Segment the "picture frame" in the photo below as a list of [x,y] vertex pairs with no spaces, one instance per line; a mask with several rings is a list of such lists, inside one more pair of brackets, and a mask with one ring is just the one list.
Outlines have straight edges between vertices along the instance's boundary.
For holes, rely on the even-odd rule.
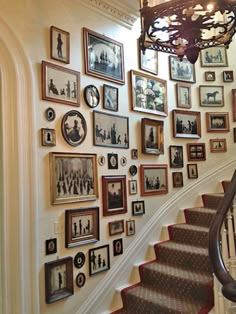
[[137,180],[132,180],[134,179],[128,181],[129,185],[129,194],[132,195],[136,195],[138,191],[137,190]]
[[52,107],[48,107],[45,111],[45,116],[46,120],[50,122],[55,120],[56,115],[55,111]]
[[174,172],[172,173],[173,187],[176,188],[183,187],[184,183],[183,185],[183,173],[181,172]]
[[100,95],[99,91],[95,85],[90,85],[92,84],[88,85],[84,88],[84,98],[85,102],[90,108],[94,108],[98,106],[100,101]]
[[86,277],[84,273],[80,272],[79,272],[76,277],[76,284],[78,288],[82,288],[84,285],[86,281]]
[[[50,172],[51,196],[51,204],[62,204],[86,201],[96,200],[98,196],[97,171],[96,154],[68,153],[56,152],[52,152],[49,154]],[[80,173],[86,174],[86,177],[84,174],[84,179],[86,188],[83,187],[85,186],[77,183],[78,179],[80,179]]]
[[222,152],[226,152],[227,150],[227,146],[226,139],[224,138],[220,138],[222,139],[216,138],[218,139],[210,139],[210,151],[214,153]]
[[165,164],[141,164],[140,166],[141,196],[150,196],[163,194],[167,194],[168,192],[168,184],[167,165]]
[[42,146],[48,146],[53,147],[51,146],[56,146],[56,134],[55,129],[43,128],[41,130],[41,138]]
[[215,81],[216,77],[215,79],[215,72],[213,71],[207,71],[204,73],[205,77],[205,81]]
[[91,207],[89,208],[69,209],[65,211],[65,247],[68,248],[87,244],[92,243],[99,241],[100,234],[99,233],[99,207]]
[[188,109],[192,107],[191,100],[191,84],[185,83],[177,83],[176,86],[177,105],[177,107],[182,108]]
[[79,252],[75,255],[74,260],[74,266],[77,268],[82,268],[84,266],[85,262],[85,254],[83,252]]
[[101,167],[102,166],[104,165],[106,161],[105,156],[101,155],[98,157],[98,163]]
[[[140,47],[138,48],[139,52],[139,65],[140,69],[146,72],[148,72],[154,75],[157,75],[158,73],[158,52],[155,50],[150,49],[146,49],[144,53]],[[137,43],[139,44],[139,42]]]
[[57,238],[52,238],[45,241],[45,249],[46,255],[54,254],[57,253]]
[[145,113],[157,115],[165,117],[168,115],[167,102],[167,81],[138,71],[131,70],[130,72],[131,86],[132,110]]
[[131,159],[133,160],[137,160],[138,158],[138,149],[131,149]]
[[59,259],[55,260],[45,263],[45,300],[47,304],[50,304],[60,300],[68,297],[74,294],[73,279],[73,261],[72,257],[66,257]]
[[134,219],[130,219],[126,221],[126,235],[129,236],[135,235],[135,221]]
[[187,164],[187,168],[188,178],[191,179],[197,179],[198,177],[198,169],[197,164]]
[[193,138],[197,139],[201,138],[201,113],[196,111],[192,111],[180,110],[177,109],[172,111],[173,125],[173,137],[178,138]]
[[206,85],[200,85],[199,88],[199,92],[200,106],[209,107],[220,107],[224,106],[224,86]]
[[125,167],[127,163],[127,158],[124,156],[123,155],[120,159],[120,163],[122,167]]
[[177,56],[171,55],[169,57],[169,66],[170,78],[171,80],[184,82],[191,83],[195,83],[196,81],[195,70],[195,66],[186,59],[188,58],[182,58],[184,59],[180,61],[180,60]]
[[124,220],[123,219],[114,221],[108,223],[109,229],[109,235],[112,236],[118,234],[120,234],[124,232]]
[[107,154],[108,165],[108,169],[118,169],[118,154],[110,153]]
[[103,84],[103,107],[104,109],[114,111],[118,111],[119,93],[119,89],[116,87],[105,84]]
[[83,27],[84,48],[85,66],[85,73],[89,75],[113,82],[119,84],[125,84],[124,65],[124,59],[123,44],[117,41],[106,36],[93,31]]
[[175,145],[170,145],[169,148],[170,167],[171,168],[183,168],[184,164],[183,157],[183,146]]
[[65,114],[62,119],[61,125],[61,129],[64,140],[71,146],[75,147],[83,143],[87,135],[87,124],[85,119],[81,113],[79,111],[75,110],[71,110]]
[[227,112],[206,112],[206,118],[207,132],[229,132],[229,113]]
[[187,151],[188,161],[205,161],[206,159],[206,154],[205,143],[187,143]]
[[117,256],[123,254],[123,242],[122,238],[118,239],[117,239],[113,241],[113,256]]
[[145,213],[145,205],[144,200],[138,200],[136,201],[132,201],[132,212],[133,216],[144,215]]
[[68,64],[70,63],[70,33],[64,30],[58,28],[54,26],[50,26],[50,55],[51,59],[54,59],[65,63]]
[[236,122],[236,89],[232,89],[231,91],[232,99],[232,121],[235,122]]
[[110,269],[110,257],[109,246],[108,244],[102,246],[90,249],[89,249],[88,253],[89,259],[89,275],[92,276],[102,272],[106,271]]
[[41,70],[42,68],[42,99],[45,100],[54,102],[64,104],[75,106],[80,106],[80,73],[77,71],[60,66],[46,61],[42,61]]
[[135,165],[131,165],[129,168],[129,172],[131,176],[135,176],[137,173],[137,166]]
[[93,133],[94,133],[93,137],[94,145],[97,146],[101,146],[117,148],[128,149],[129,147],[129,117],[106,113],[94,110],[93,113]]
[[107,216],[125,213],[127,212],[127,197],[126,180],[126,176],[124,175],[117,175],[112,176],[102,176],[102,189],[103,193],[102,197],[103,201],[103,216]]
[[232,71],[223,71],[223,82],[233,82],[234,80],[234,72]]
[[142,118],[141,123],[142,137],[141,135],[142,143],[142,153],[145,154],[152,154],[157,155],[164,154],[164,138],[163,131],[164,127],[164,123],[165,122],[147,118]]
[[209,47],[200,51],[200,61],[201,67],[224,67],[228,66],[227,54],[226,49],[224,46],[219,46],[215,47]]

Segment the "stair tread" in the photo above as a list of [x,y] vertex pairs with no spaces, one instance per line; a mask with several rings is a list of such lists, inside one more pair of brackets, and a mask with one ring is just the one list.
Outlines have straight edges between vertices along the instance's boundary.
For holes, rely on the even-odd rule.
[[208,227],[198,226],[186,223],[182,223],[184,224],[180,224],[172,225],[172,227],[180,229],[190,230],[203,232],[207,232],[207,233],[209,232],[209,228]]
[[185,210],[190,211],[202,213],[210,213],[214,214],[216,213],[215,209],[204,207],[199,207],[195,208],[188,208]]
[[167,242],[160,243],[159,246],[171,248],[171,249],[179,251],[183,251],[189,253],[194,253],[200,255],[204,255],[208,256],[208,248],[200,247],[195,247],[192,245],[188,245],[183,243],[179,243],[174,241],[165,241]]

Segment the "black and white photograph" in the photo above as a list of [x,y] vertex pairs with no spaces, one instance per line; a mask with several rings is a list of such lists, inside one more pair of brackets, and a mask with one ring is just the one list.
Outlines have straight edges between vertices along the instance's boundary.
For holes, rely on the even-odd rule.
[[199,88],[199,94],[200,102],[200,106],[211,107],[220,107],[224,106],[224,86],[204,85],[200,85]]
[[106,271],[110,269],[110,258],[109,245],[106,245],[98,247],[91,249],[90,248],[88,253],[89,257],[89,274],[90,276],[95,275],[101,272]]
[[[146,49],[145,52],[142,51],[139,46],[139,63],[140,69],[144,71],[149,72],[152,74],[157,75],[158,73],[158,53],[156,50]],[[139,42],[138,43],[139,45]]]
[[169,61],[170,79],[172,80],[185,82],[192,83],[196,83],[195,70],[194,64],[190,63],[185,57],[181,62],[177,56],[170,55],[169,57]]
[[157,155],[165,153],[164,152],[164,138],[163,134],[164,122],[162,121],[155,120],[146,118],[142,118],[141,122],[142,132],[142,153],[147,154],[153,154]]
[[84,98],[86,103],[90,108],[94,108],[97,107],[100,101],[100,95],[98,90],[96,86],[94,85],[89,85],[84,88]]
[[173,136],[176,138],[200,138],[201,136],[201,127],[200,112],[192,111],[177,110],[173,110],[172,112],[173,116]]
[[113,241],[113,255],[115,256],[123,254],[123,242],[122,238],[118,239],[117,239]]
[[184,166],[183,157],[183,146],[174,145],[170,145],[172,146],[169,146],[170,164],[170,168],[182,168]]
[[211,47],[201,50],[200,54],[201,66],[204,67],[223,67],[228,66],[227,55],[226,48],[223,46],[218,46],[216,47]]
[[54,26],[50,26],[50,36],[51,54],[51,58],[68,64],[70,63],[70,36],[69,32],[65,31]]
[[141,189],[141,196],[150,196],[155,195],[164,194],[168,193],[168,182],[167,169],[167,165],[165,164],[157,165],[159,164],[147,164],[143,165],[140,165]]
[[104,84],[103,87],[103,108],[107,110],[115,111],[119,111],[118,110],[119,91],[117,87],[109,86],[111,85]]
[[42,128],[41,131],[42,146],[55,146],[56,144],[56,136],[55,129]]
[[145,205],[144,200],[139,200],[141,201],[132,201],[132,213],[134,216],[141,215],[145,214]]
[[108,169],[118,169],[118,154],[110,153],[107,154],[108,165]]

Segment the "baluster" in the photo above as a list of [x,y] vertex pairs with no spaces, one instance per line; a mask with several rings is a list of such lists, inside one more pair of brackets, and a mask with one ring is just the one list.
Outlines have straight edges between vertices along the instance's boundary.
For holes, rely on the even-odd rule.
[[219,297],[220,288],[220,284],[218,280],[215,275],[214,273],[213,275],[214,291],[214,314],[220,314]]
[[222,227],[223,231],[221,232],[222,240],[222,257],[225,265],[228,270],[228,265],[229,251],[227,239],[227,231],[223,223]]

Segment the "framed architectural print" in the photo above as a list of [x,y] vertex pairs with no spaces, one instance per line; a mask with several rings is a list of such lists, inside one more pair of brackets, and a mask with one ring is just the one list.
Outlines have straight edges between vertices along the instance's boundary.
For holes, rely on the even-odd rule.
[[200,112],[192,111],[177,110],[173,110],[172,112],[173,116],[173,136],[176,138],[200,138],[201,136],[201,125]]
[[224,67],[228,66],[227,55],[226,48],[223,46],[219,46],[215,47],[211,47],[204,49],[200,51],[200,56],[201,66],[204,67]]
[[215,81],[215,72],[213,71],[207,71],[203,74],[205,74],[205,81]]
[[51,58],[68,64],[70,63],[70,36],[69,32],[65,31],[54,26],[50,26],[50,42],[51,54]]
[[110,236],[123,233],[124,231],[124,220],[122,219],[120,220],[113,221],[108,223],[109,227],[109,234]]
[[106,271],[110,269],[110,258],[109,245],[102,245],[104,246],[97,247],[89,250],[88,254],[89,256],[89,275],[92,276],[102,272]]
[[90,108],[94,108],[97,107],[100,101],[100,95],[98,90],[96,86],[94,85],[89,85],[84,88],[84,98],[86,103]]
[[206,116],[207,132],[229,132],[229,113],[227,112],[208,112],[207,111]]
[[180,60],[177,56],[171,55],[169,57],[169,65],[170,75],[170,79],[176,81],[180,81],[190,83],[194,83],[196,82],[195,73],[195,69],[194,64],[190,63],[185,57],[181,62]]
[[116,111],[118,111],[118,103],[119,89],[116,87],[105,84],[103,86],[103,108],[107,110]]
[[188,109],[191,108],[191,84],[185,83],[177,83],[176,86],[177,105],[177,107],[182,108]]
[[132,213],[134,216],[141,215],[145,214],[145,205],[144,200],[139,200],[141,201],[136,200],[138,201],[132,201]]
[[236,89],[232,89],[231,93],[232,97],[232,114],[233,122],[236,122]]
[[164,143],[163,128],[164,122],[162,121],[155,120],[146,118],[142,118],[141,122],[142,134],[142,153],[145,154],[152,154],[156,155],[163,154],[164,152]]
[[42,99],[45,100],[75,106],[80,106],[79,95],[80,97],[80,73],[76,71],[54,64],[42,60]]
[[123,44],[119,42],[100,34],[86,28],[83,28],[84,43],[85,65],[85,73],[102,79],[114,82],[114,83],[123,84],[125,83],[124,68],[124,61]]
[[73,281],[73,261],[72,257],[67,257],[59,259],[49,262],[45,263],[45,291],[46,303],[49,304],[60,300],[68,297],[74,294]]
[[223,81],[226,82],[233,82],[234,80],[234,75],[233,71],[223,71]]
[[224,86],[204,85],[200,85],[199,88],[199,94],[200,102],[200,106],[211,107],[220,107],[224,106]]
[[198,177],[198,171],[197,164],[187,164],[187,168],[188,178],[191,179],[197,179]]
[[51,192],[51,200],[52,204],[61,204],[78,202],[96,200],[98,196],[97,169],[96,154],[85,154],[52,152],[49,156],[50,166]]
[[115,256],[123,254],[123,242],[122,238],[118,239],[117,239],[113,241],[113,255]]
[[141,70],[148,72],[152,74],[157,75],[158,73],[158,52],[154,50],[148,49],[145,50],[145,52],[142,51],[139,45],[139,65]]
[[130,219],[126,221],[126,235],[129,236],[134,235],[135,233],[135,221],[134,219]]
[[183,187],[183,173],[181,172],[173,172],[172,175],[173,182],[173,186],[174,188]]
[[164,194],[168,193],[168,182],[167,169],[167,165],[163,164],[142,164],[140,166],[141,196],[150,196],[155,195]]
[[132,195],[136,195],[137,193],[137,180],[129,180],[129,194]]
[[56,136],[55,129],[42,128],[41,131],[42,146],[55,146],[56,144]]
[[169,146],[169,150],[170,164],[170,168],[182,168],[184,166],[183,157],[183,146],[174,145],[170,145],[172,146]]
[[204,161],[206,160],[206,156],[205,143],[188,143],[187,146],[187,151],[188,161]]
[[216,152],[214,153],[221,152],[226,152],[227,150],[226,139],[220,139],[216,138],[218,139],[210,139],[210,148],[211,152]]

